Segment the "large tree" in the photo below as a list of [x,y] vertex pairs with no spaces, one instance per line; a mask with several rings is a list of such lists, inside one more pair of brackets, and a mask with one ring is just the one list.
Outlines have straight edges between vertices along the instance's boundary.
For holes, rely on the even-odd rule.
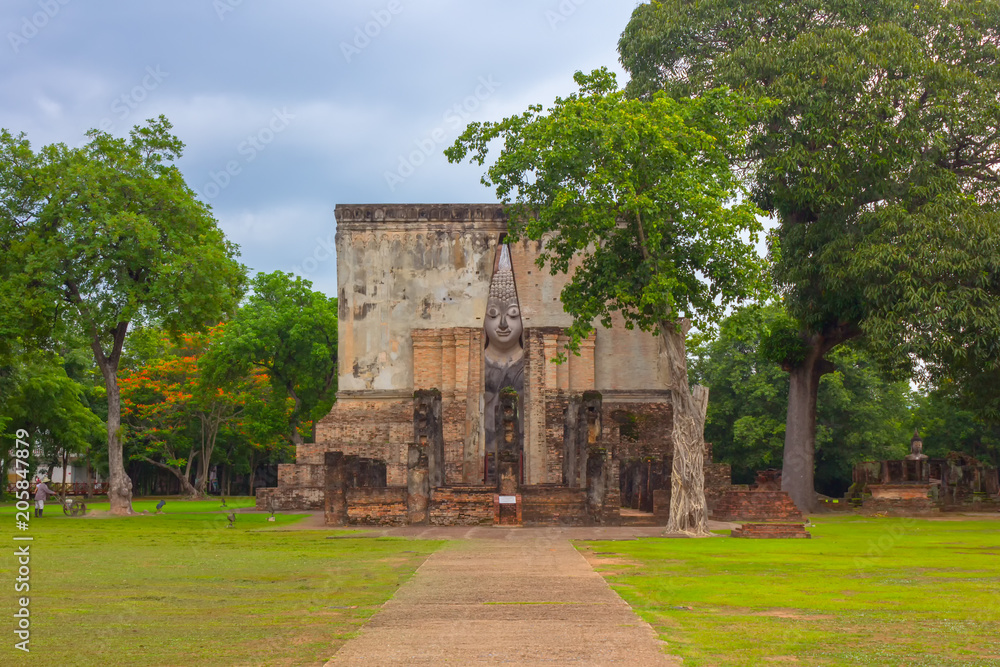
[[[996,0],[808,0],[792,3],[776,0],[675,0],[638,6],[619,43],[620,59],[632,76],[628,92],[642,99],[664,91],[677,95],[697,95],[726,84],[753,98],[769,98],[771,105],[756,125],[746,151],[731,155],[744,162],[753,200],[778,220],[775,278],[798,325],[798,341],[784,361],[790,377],[782,485],[803,510],[815,508],[813,485],[817,394],[820,377],[835,368],[826,355],[838,345],[862,335],[885,363],[906,372],[918,358],[937,359],[947,366],[968,366],[970,340],[996,340],[1000,326],[1000,216],[1000,128],[1000,2]],[[998,368],[996,344],[979,362]]]
[[268,373],[279,400],[289,398],[295,403],[288,420],[289,439],[296,445],[303,443],[301,430],[305,425],[315,431],[315,422],[330,410],[337,388],[337,299],[312,290],[311,281],[278,271],[266,274],[260,273],[251,281],[252,292],[233,319],[226,327],[223,335],[208,356],[219,372],[245,373],[254,367]]
[[446,154],[454,162],[469,157],[482,166],[493,140],[502,140],[502,149],[482,180],[508,206],[511,235],[544,241],[538,266],[572,275],[561,295],[564,308],[575,318],[569,330],[573,345],[592,332],[596,321],[609,327],[615,311],[630,325],[659,334],[666,350],[674,412],[672,494],[669,530],[707,534],[702,468],[704,416],[707,392],[689,388],[685,354],[686,317],[703,323],[720,315],[725,305],[752,295],[762,284],[763,265],[752,246],[739,238],[745,232],[752,239],[760,229],[755,207],[747,201],[736,203],[742,193],[739,180],[726,159],[726,151],[741,145],[746,122],[740,101],[723,89],[694,100],[677,101],[659,93],[644,101],[626,98],[607,69],[575,76],[581,92],[557,101],[544,113],[540,105],[496,123],[472,123]]
[[131,484],[124,467],[121,435],[118,369],[130,324],[154,319],[171,331],[198,329],[218,322],[221,314],[234,309],[242,290],[245,272],[237,260],[237,247],[225,239],[206,205],[200,203],[172,162],[180,157],[184,145],[170,133],[171,125],[163,116],[131,131],[129,138],[121,139],[96,130],[88,133],[89,141],[78,149],[55,143],[35,152],[25,137],[0,131],[0,304],[0,330],[16,329],[37,340],[58,335],[63,331],[76,330],[87,339],[107,390],[107,430],[111,511],[118,514],[131,513]]
[[[778,305],[739,308],[722,322],[714,338],[693,350],[692,378],[709,387],[712,395],[706,426],[706,440],[712,442],[717,460],[732,464],[735,479],[745,482],[753,481],[755,471],[781,466],[790,377],[772,357],[795,323]],[[861,461],[903,458],[912,431],[910,409],[911,392],[907,381],[886,381],[868,354],[859,344],[847,344],[832,351],[829,356],[836,369],[820,381],[817,409],[817,489],[837,498],[851,485],[853,465]]]

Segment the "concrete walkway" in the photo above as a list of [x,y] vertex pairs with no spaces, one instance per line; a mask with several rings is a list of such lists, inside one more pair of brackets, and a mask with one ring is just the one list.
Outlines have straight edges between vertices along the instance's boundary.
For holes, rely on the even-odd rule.
[[[466,539],[452,540],[431,556],[364,627],[359,636],[345,644],[326,665],[400,665],[485,664],[548,665],[680,665],[680,661],[666,655],[652,628],[640,619],[571,545],[566,529],[524,529],[478,528],[464,530]],[[420,537],[434,537],[435,529],[423,529]]]

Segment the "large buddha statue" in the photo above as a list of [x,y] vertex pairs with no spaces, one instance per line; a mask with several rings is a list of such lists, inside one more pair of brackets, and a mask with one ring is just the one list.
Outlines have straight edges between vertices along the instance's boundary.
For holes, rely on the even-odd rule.
[[[522,335],[523,329],[508,245],[502,245],[498,267],[491,283],[484,326],[487,341],[484,353],[485,363],[485,394],[484,401],[486,450],[495,462],[499,440],[496,434],[497,413],[500,395],[503,389],[510,387],[519,393],[518,429],[523,435],[523,348]],[[487,476],[492,476],[492,470]]]

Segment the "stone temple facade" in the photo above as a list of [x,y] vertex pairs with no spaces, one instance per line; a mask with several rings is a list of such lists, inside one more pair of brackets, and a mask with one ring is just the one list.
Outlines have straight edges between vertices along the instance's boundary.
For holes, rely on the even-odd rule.
[[[340,205],[336,207],[339,316],[339,389],[333,411],[316,425],[316,441],[298,447],[296,463],[279,466],[279,487],[258,490],[259,509],[326,509],[328,523],[362,525],[519,523],[528,524],[618,523],[623,516],[664,523],[669,507],[672,412],[666,365],[656,336],[616,323],[610,329],[600,328],[561,364],[553,361],[563,349],[571,319],[563,310],[559,295],[568,277],[538,268],[539,242],[504,243],[507,225],[500,204],[452,205]],[[715,498],[729,482],[728,467],[707,465],[706,491]]]

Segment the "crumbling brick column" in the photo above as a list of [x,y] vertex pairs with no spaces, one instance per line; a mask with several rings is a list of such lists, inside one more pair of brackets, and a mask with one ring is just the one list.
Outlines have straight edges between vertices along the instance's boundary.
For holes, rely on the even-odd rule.
[[436,389],[418,390],[414,393],[414,442],[425,449],[428,462],[429,484],[431,489],[443,486],[445,481],[445,464],[442,410],[442,397],[440,392]]
[[591,522],[595,524],[603,524],[605,498],[608,484],[608,452],[602,448],[593,448],[588,450],[588,456],[586,466],[586,479],[588,514]]
[[347,525],[348,520],[346,490],[347,474],[346,458],[341,451],[325,452],[324,461],[325,468],[324,487],[325,509],[325,524],[330,525]]
[[425,525],[429,523],[429,515],[428,508],[430,488],[429,481],[428,458],[423,448],[415,444],[411,444],[408,449],[407,482],[407,501],[408,523],[416,525]]
[[602,438],[602,395],[596,391],[587,391],[581,396],[570,396],[565,415],[563,456],[563,484],[570,487],[579,488],[586,484],[586,464],[588,448],[600,445]]
[[[501,391],[495,431],[498,435],[497,450],[498,472],[497,479],[499,485],[504,476],[500,474],[500,464],[506,464],[515,484],[519,486],[521,479],[521,460],[523,452],[522,435],[520,430],[519,419],[520,402],[518,392],[509,387]],[[517,493],[516,489],[505,495]]]

